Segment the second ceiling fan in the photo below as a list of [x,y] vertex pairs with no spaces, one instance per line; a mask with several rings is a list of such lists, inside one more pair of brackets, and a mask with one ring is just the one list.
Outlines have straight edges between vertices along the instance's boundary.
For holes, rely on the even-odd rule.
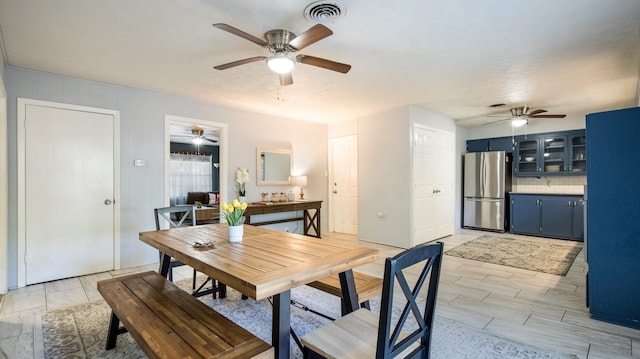
[[331,30],[323,25],[317,24],[299,35],[297,35],[290,31],[280,29],[267,31],[264,35],[264,40],[249,34],[227,24],[217,23],[212,25],[217,28],[248,40],[258,45],[266,48],[271,52],[271,56],[258,56],[242,59],[213,67],[218,70],[225,70],[233,67],[258,61],[266,60],[267,64],[271,70],[279,74],[280,84],[284,86],[293,84],[291,70],[296,62],[319,67],[330,70],[342,73],[346,73],[351,69],[350,65],[312,56],[300,54],[293,58],[289,57],[289,53],[296,52],[308,46],[333,34]]
[[[519,127],[528,124],[530,119],[541,118],[565,118],[567,114],[545,114],[548,110],[539,109],[530,111],[530,108],[527,106],[518,106],[510,109],[511,117],[485,123],[482,125],[488,125],[510,120],[514,127]],[[500,117],[507,116],[509,115],[493,115],[489,117]]]

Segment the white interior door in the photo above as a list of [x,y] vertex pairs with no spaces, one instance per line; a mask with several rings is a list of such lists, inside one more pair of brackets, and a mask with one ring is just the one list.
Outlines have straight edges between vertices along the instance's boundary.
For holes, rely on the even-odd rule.
[[357,161],[358,157],[357,142],[357,136],[348,136],[330,140],[330,149],[332,164],[332,176],[330,185],[332,209],[332,215],[333,230],[336,232],[357,235],[357,230],[358,220],[357,216],[358,208],[358,182]]
[[453,234],[453,203],[454,167],[453,136],[449,133],[435,131],[416,126],[414,130],[413,162],[414,180],[413,223],[414,230],[413,245],[417,245]]
[[435,153],[434,142],[435,132],[420,128],[414,128],[413,162],[414,180],[413,227],[414,231],[413,238],[413,244],[415,245],[435,239],[435,224],[434,207],[436,184],[435,174],[432,168]]
[[114,115],[27,104],[25,110],[25,260],[26,284],[30,284],[110,270],[114,269]]

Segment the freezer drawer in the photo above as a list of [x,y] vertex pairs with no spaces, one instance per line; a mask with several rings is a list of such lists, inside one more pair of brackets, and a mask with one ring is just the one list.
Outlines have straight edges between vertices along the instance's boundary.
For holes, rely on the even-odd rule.
[[463,226],[466,227],[487,229],[504,232],[506,230],[505,215],[505,199],[464,198],[463,217]]

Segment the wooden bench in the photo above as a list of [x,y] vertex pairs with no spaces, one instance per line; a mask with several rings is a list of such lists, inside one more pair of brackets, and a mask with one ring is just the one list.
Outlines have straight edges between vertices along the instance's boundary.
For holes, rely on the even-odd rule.
[[[274,358],[273,347],[231,321],[155,272],[149,271],[101,281],[97,283],[98,290],[112,310],[106,346],[107,350],[115,347],[117,336],[128,331],[149,358]],[[124,328],[119,327],[121,321]]]
[[[383,285],[383,279],[354,271],[353,274],[359,301],[362,308],[370,309],[369,300],[381,294]],[[307,284],[312,287],[325,292],[336,296],[342,299],[342,292],[338,273]]]

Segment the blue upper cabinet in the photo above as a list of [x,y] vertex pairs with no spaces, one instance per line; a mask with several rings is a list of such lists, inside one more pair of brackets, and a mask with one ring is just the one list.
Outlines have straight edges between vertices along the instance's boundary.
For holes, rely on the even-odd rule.
[[515,142],[513,137],[500,137],[498,138],[493,138],[489,139],[489,151],[504,151],[507,153],[513,153],[514,147],[514,142]]
[[516,151],[517,156],[514,156],[515,167],[515,176],[539,176],[541,171],[539,163],[540,162],[539,147],[539,140],[536,136],[536,138],[523,139],[517,142]]
[[513,153],[514,147],[514,139],[511,137],[499,137],[497,138],[480,139],[470,140],[467,141],[467,152],[475,152],[498,151],[504,151],[508,153]]
[[541,171],[546,175],[552,175],[565,174],[568,172],[567,157],[567,136],[559,135],[544,135],[539,138],[541,151],[542,152]]
[[478,139],[476,140],[468,140],[467,143],[467,152],[484,152],[489,150],[489,139]]
[[585,175],[586,169],[586,162],[587,157],[586,144],[586,135],[584,132],[580,133],[574,133],[568,136],[568,143],[570,147],[569,162],[569,172],[573,174],[580,175]]
[[586,141],[585,130],[574,130],[555,133],[546,133],[529,135],[525,138],[520,138],[516,139],[516,149],[514,157],[514,175],[520,177],[562,176],[579,175],[586,175]]

